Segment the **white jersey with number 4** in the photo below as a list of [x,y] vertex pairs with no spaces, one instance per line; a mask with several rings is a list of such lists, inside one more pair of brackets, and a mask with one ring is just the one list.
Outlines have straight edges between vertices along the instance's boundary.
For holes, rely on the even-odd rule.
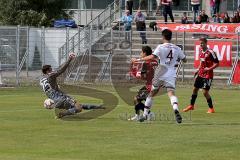
[[176,69],[175,65],[178,64],[179,59],[181,60],[185,58],[186,57],[184,53],[182,52],[181,48],[175,45],[176,44],[168,43],[164,43],[159,45],[158,45],[156,49],[154,51],[153,55],[157,56],[159,59],[159,65],[160,65],[167,69],[165,73],[159,77],[160,79],[163,78],[175,78],[176,76]]

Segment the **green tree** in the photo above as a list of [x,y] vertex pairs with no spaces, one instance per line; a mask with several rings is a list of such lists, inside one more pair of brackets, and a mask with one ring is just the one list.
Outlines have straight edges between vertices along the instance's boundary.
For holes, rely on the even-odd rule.
[[67,0],[0,0],[0,23],[3,25],[19,25],[40,26],[51,26],[53,20],[56,19],[65,18],[69,18],[71,15],[63,11],[64,8],[67,8],[69,1]]

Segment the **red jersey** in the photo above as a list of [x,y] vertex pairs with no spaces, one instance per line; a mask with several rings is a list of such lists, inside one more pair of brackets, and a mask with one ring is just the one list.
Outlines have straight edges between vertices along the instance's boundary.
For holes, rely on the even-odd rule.
[[166,5],[167,4],[163,4],[164,3],[168,3],[168,6],[172,4],[170,3],[173,1],[166,0],[162,0],[162,4],[162,5]]
[[132,64],[130,72],[131,76],[135,77],[136,78],[146,80],[146,84],[145,84],[147,89],[150,93],[151,89],[152,83],[152,80],[154,76],[154,73],[156,66],[157,68],[158,62],[154,60],[150,60],[145,62],[134,63]]
[[198,75],[203,78],[212,79],[213,79],[213,70],[212,70],[205,72],[204,73],[204,68],[208,68],[212,67],[214,63],[219,63],[219,62],[218,58],[216,54],[213,50],[209,49],[207,49],[204,53],[202,50],[199,56],[201,64],[200,62],[200,65]]

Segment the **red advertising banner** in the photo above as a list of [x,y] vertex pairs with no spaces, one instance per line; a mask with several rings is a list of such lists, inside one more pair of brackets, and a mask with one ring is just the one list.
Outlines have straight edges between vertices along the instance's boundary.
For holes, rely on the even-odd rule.
[[158,23],[158,27],[160,30],[169,29],[175,32],[205,32],[211,34],[212,34],[216,37],[234,38],[237,36],[234,34],[240,32],[240,25],[238,24],[224,24],[219,23],[213,24],[208,23],[204,24],[180,24],[176,23],[172,24],[168,24]]
[[[216,41],[208,41],[208,47],[212,49],[216,54],[218,58],[220,63],[219,66],[224,67],[232,67],[232,42]],[[200,63],[199,55],[201,51],[200,45],[200,41],[195,41],[195,46],[194,63],[194,67],[197,69]]]
[[240,61],[239,61],[236,67],[233,77],[232,82],[235,84],[240,84]]

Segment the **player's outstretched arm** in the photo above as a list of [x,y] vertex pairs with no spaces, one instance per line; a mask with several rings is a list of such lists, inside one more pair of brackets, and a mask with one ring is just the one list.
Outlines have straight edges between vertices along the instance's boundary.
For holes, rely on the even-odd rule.
[[64,72],[65,72],[65,71],[68,67],[69,66],[71,61],[75,58],[75,54],[73,53],[72,52],[69,56],[69,58],[67,62],[65,62],[65,64],[59,68],[55,74],[53,75],[56,76],[56,77],[60,75]]
[[141,61],[144,61],[153,60],[157,57],[155,55],[151,54],[151,55],[141,58],[135,59],[137,58],[132,58],[131,61],[133,63]]

